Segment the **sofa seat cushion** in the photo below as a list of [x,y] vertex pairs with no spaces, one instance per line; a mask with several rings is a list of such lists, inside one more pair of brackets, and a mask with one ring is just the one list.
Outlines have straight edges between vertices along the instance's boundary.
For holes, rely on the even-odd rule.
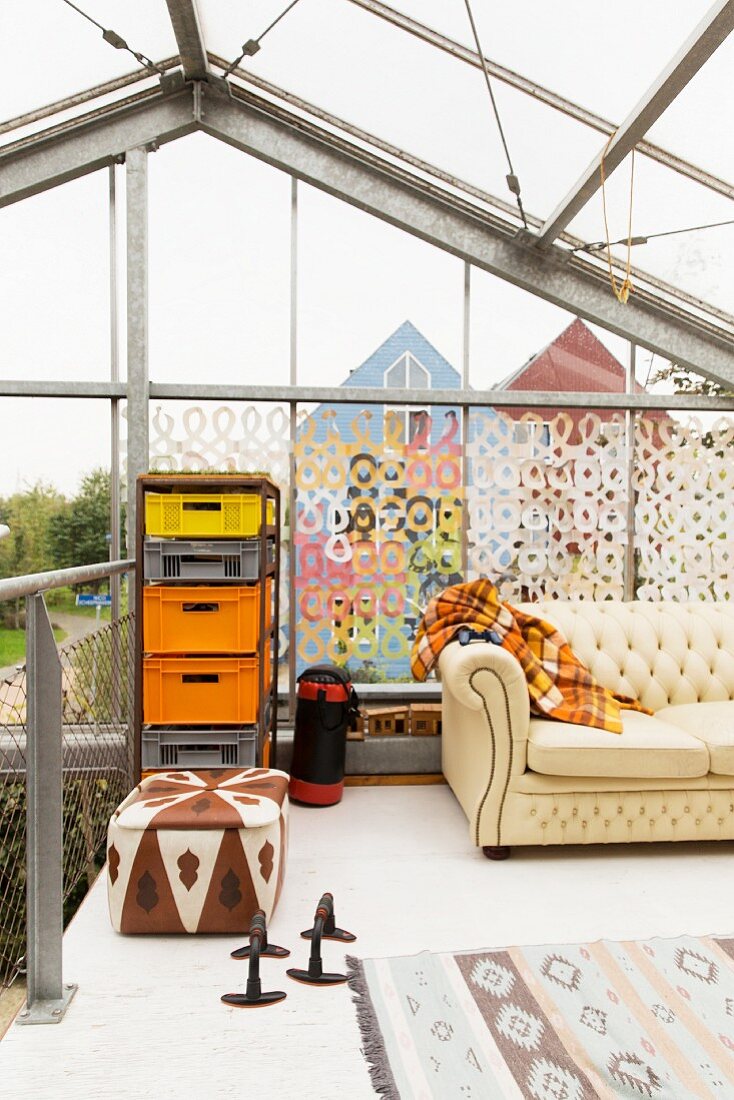
[[657,717],[699,739],[707,745],[710,759],[710,772],[720,775],[734,776],[734,701],[717,701],[668,706],[657,713]]
[[528,743],[528,768],[542,774],[563,776],[663,778],[703,776],[709,772],[709,752],[704,742],[677,726],[653,716],[622,710],[623,732],[618,734],[546,719],[531,719]]

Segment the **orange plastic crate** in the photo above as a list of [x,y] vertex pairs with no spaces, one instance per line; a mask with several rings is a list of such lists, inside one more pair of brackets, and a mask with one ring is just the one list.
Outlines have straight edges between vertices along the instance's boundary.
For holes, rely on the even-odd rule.
[[[176,587],[155,585],[143,588],[143,646],[145,652],[158,654],[251,653],[257,649],[260,611],[260,586],[254,585],[237,587],[209,586]],[[266,581],[265,628],[269,628],[272,615],[271,601],[272,581]]]
[[[258,718],[258,659],[253,657],[148,657],[143,660],[143,721],[147,724],[186,725],[247,724],[255,723]],[[266,652],[265,669],[266,691],[270,680],[270,655]]]

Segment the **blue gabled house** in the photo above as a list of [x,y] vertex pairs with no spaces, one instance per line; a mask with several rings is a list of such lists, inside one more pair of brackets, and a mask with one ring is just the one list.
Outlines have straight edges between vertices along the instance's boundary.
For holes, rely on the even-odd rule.
[[[368,359],[350,373],[341,384],[344,388],[373,388],[424,390],[461,388],[461,376],[410,321],[405,321]],[[372,407],[370,437],[375,444],[381,442],[385,413],[393,409],[402,424],[402,443],[413,443],[423,433],[426,445],[436,445],[446,433],[457,434],[458,422],[454,425],[455,411],[447,407],[434,407],[429,435],[427,431],[426,409],[420,405],[420,393],[416,391],[416,400],[409,405],[392,406],[388,399],[383,407]],[[356,436],[353,421],[364,409],[364,405],[344,404],[337,406],[318,406],[310,415],[317,422],[313,439],[322,443],[327,433],[327,421],[331,419],[343,443],[354,443]]]

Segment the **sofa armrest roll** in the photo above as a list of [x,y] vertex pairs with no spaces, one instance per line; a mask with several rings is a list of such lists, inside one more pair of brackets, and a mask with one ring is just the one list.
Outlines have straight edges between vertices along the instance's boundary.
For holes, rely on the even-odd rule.
[[453,642],[444,648],[439,659],[442,688],[442,763],[444,774],[467,815],[474,843],[493,844],[501,845],[501,817],[510,776],[526,771],[530,711],[527,685],[521,665],[508,651],[491,643],[477,642],[464,646]]

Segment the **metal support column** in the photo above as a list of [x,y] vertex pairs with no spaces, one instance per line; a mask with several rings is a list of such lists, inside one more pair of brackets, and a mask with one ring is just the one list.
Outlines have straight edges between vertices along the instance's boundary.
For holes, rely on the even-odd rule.
[[[149,423],[148,302],[148,231],[147,150],[142,147],[127,152],[126,159],[127,238],[127,411],[128,433],[127,464],[127,545],[129,553],[135,544],[136,479],[139,475],[149,470]],[[133,593],[130,589],[129,602],[132,611]]]
[[[625,434],[627,465],[627,490],[626,529],[627,538],[624,557],[624,601],[632,601],[635,597],[635,495],[634,480],[635,458],[635,441],[637,414],[636,410],[626,409],[625,414]],[[631,343],[626,375],[626,393],[634,393],[636,360],[636,345]]]
[[[288,682],[289,716],[291,721],[295,721],[296,697],[296,631],[297,627],[295,531],[296,515],[296,484],[295,453],[297,441],[297,402],[291,401],[289,406],[290,420],[289,504],[289,559],[288,582],[289,589],[288,640]],[[298,180],[292,176],[291,185],[290,295],[290,386],[297,386],[297,315],[298,265],[297,261],[298,247]]]
[[27,736],[26,761],[27,785],[27,1005],[18,1018],[18,1024],[55,1023],[60,1021],[77,987],[62,982],[63,871],[62,692],[61,666],[42,592],[26,597],[27,631]]
[[[470,406],[463,406],[461,410],[461,440],[462,450],[461,454],[463,491],[462,512],[461,566],[463,581],[468,580],[468,533],[469,529],[468,480],[469,466],[467,454]],[[462,364],[462,389],[469,389],[470,357],[471,274],[471,265],[465,261],[464,268],[463,329]]]
[[[110,378],[113,383],[119,382],[118,301],[117,284],[117,223],[116,200],[116,166],[112,164],[109,169],[109,228],[110,320]],[[115,561],[121,558],[120,534],[121,530],[120,494],[120,402],[118,398],[112,398],[110,403],[111,415],[110,496],[110,560]],[[120,575],[116,574],[110,578],[111,618],[113,622],[120,618]]]

